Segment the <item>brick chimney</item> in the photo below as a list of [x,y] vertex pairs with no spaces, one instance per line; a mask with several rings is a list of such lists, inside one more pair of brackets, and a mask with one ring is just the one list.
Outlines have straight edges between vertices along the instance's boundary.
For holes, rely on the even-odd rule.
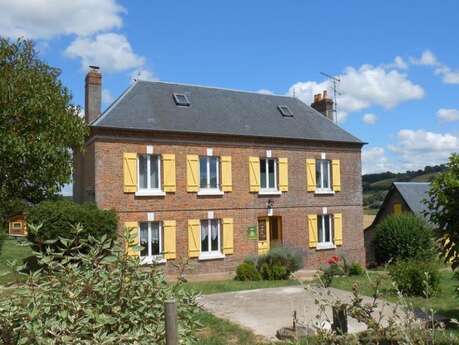
[[98,118],[101,112],[101,98],[102,76],[99,70],[99,66],[89,66],[89,70],[86,76],[85,81],[85,120],[88,124]]
[[333,100],[329,98],[328,98],[326,89],[325,91],[324,89],[323,94],[315,94],[314,97],[314,101],[311,105],[312,108],[318,111],[328,118],[332,121],[334,121],[333,104]]

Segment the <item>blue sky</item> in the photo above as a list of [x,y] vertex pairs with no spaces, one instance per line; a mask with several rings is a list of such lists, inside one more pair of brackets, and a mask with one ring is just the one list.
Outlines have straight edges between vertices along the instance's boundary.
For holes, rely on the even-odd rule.
[[72,91],[75,103],[83,105],[85,67],[89,64],[100,65],[103,73],[104,107],[108,106],[131,82],[132,75],[140,78],[282,94],[293,94],[307,103],[311,103],[312,95],[330,86],[320,71],[340,76],[339,118],[341,126],[368,143],[363,152],[364,172],[416,169],[433,164],[444,163],[450,153],[459,151],[459,46],[456,41],[459,34],[459,1],[417,1],[326,1],[133,1],[101,0],[97,1],[19,0],[13,2],[0,0],[0,35],[11,37],[24,36],[35,39],[42,58],[62,70],[62,80]]

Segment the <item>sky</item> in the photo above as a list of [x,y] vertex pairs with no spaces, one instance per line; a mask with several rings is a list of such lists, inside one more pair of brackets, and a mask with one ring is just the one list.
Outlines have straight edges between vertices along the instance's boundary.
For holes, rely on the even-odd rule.
[[459,152],[459,46],[456,41],[459,34],[459,1],[391,1],[304,1],[296,0],[282,1],[262,0],[202,1],[40,0],[0,0],[0,35],[9,38],[26,37],[34,40],[41,58],[62,70],[61,79],[72,92],[75,104],[84,106],[84,78],[88,65],[99,65],[103,74],[103,108],[107,107],[133,82],[132,78],[194,84],[294,96],[310,105],[314,94],[326,89],[331,93],[331,83],[319,72],[325,72],[340,79],[337,111],[340,126],[367,143],[362,154],[364,173],[414,170],[429,165],[445,163],[452,152]]

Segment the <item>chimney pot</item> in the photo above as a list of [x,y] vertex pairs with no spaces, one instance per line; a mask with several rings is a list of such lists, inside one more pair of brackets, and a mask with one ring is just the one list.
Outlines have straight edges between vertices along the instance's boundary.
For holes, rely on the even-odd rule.
[[102,79],[102,74],[101,74],[98,66],[93,66],[91,65],[85,79],[85,120],[88,125],[100,116],[101,110]]
[[321,98],[326,99],[327,99],[327,90],[324,90],[323,93],[323,97]]
[[334,121],[333,106],[333,101],[327,97],[327,91],[325,90],[321,93],[314,95],[314,101],[311,105],[311,107],[321,113],[332,121]]

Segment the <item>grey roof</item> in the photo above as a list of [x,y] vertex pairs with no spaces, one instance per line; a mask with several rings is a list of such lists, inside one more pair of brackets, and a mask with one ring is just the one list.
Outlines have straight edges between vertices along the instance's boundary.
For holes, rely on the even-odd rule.
[[430,187],[430,183],[418,182],[394,182],[394,186],[399,192],[404,200],[410,208],[414,213],[421,216],[423,215],[423,211],[427,210],[426,206],[423,202],[424,199],[429,198],[427,193]]
[[[305,104],[296,98],[284,96],[269,95],[252,92],[238,91],[216,88],[159,82],[137,81],[120,96],[91,126],[97,127],[182,132],[233,135],[330,141],[364,144],[358,139],[336,125],[326,117]],[[191,107],[176,106],[173,98],[173,93],[185,93],[191,101]],[[288,105],[295,117],[283,117],[278,109],[278,105]]]

